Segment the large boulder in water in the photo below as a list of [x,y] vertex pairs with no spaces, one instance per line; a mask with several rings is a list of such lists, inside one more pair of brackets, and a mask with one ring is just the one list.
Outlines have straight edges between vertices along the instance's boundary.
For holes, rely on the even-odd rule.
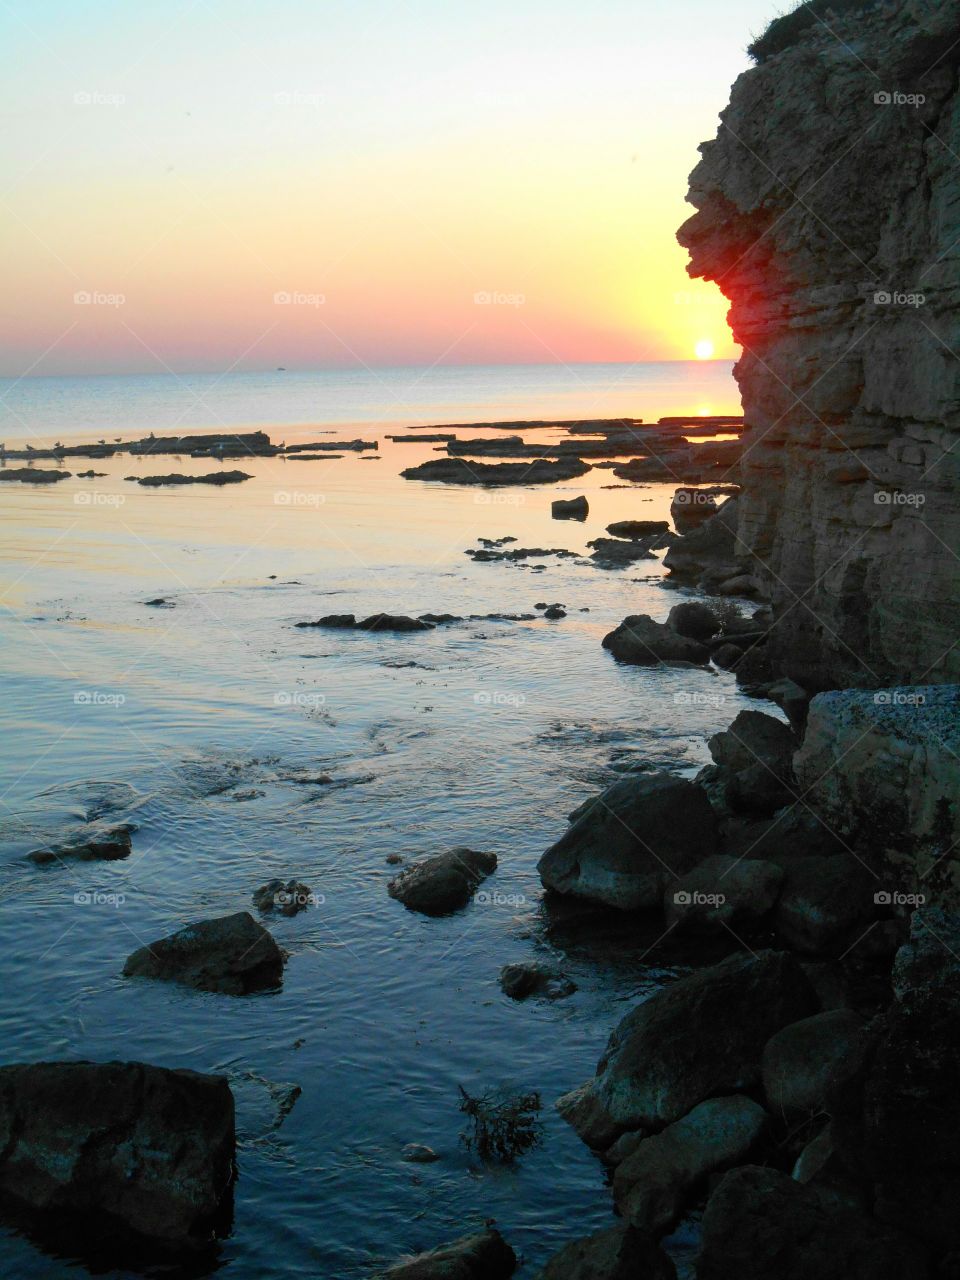
[[814,1186],[801,1184],[773,1168],[746,1166],[728,1172],[710,1198],[703,1218],[701,1244],[696,1273],[699,1280],[826,1280],[922,1280],[928,1273],[917,1248],[897,1233],[857,1210],[841,1208],[821,1197]]
[[497,1230],[488,1228],[482,1231],[400,1262],[381,1274],[383,1280],[507,1280],[514,1273],[517,1263],[516,1255]]
[[550,1259],[536,1280],[676,1280],[676,1271],[673,1262],[646,1234],[629,1227],[616,1226],[569,1243]]
[[537,867],[545,887],[558,893],[573,895],[624,910],[658,908],[666,886],[716,850],[718,820],[704,791],[688,781],[666,773],[625,777],[579,807],[571,816],[571,825],[565,834],[542,855]]
[[698,641],[679,634],[671,627],[655,621],[647,615],[630,615],[618,627],[603,638],[602,645],[619,661],[636,665],[651,665],[676,663],[702,665],[709,664],[710,649]]
[[466,905],[481,882],[497,868],[497,856],[490,852],[477,851],[464,847],[457,847],[405,868],[388,886],[390,896],[402,902],[408,909],[432,916],[450,914]]
[[199,1243],[212,1236],[216,1217],[233,1178],[234,1136],[234,1101],[225,1077],[131,1062],[79,1062],[33,1063],[0,1067],[0,1192],[13,1201],[56,1216],[61,1234],[63,1215],[76,1213],[87,1228],[99,1227],[98,1219],[114,1220],[141,1235],[176,1244]]
[[694,972],[662,989],[626,1016],[613,1032],[591,1083],[558,1100],[558,1109],[590,1146],[603,1150],[627,1129],[659,1130],[678,1119],[707,1098],[758,1087],[762,1051],[769,1038],[781,1028],[816,1011],[817,999],[799,961],[786,952],[765,951],[731,956],[719,964]]
[[176,982],[204,990],[239,995],[278,986],[282,980],[284,956],[270,933],[247,912],[239,912],[229,916],[193,923],[173,934],[150,943],[129,955],[123,970],[124,976],[146,977]]

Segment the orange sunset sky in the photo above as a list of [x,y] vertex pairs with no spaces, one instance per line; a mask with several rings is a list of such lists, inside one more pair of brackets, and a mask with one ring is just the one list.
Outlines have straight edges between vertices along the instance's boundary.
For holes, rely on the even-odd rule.
[[736,355],[725,322],[726,304],[714,287],[689,281],[674,232],[690,211],[683,199],[699,141],[713,136],[733,78],[749,64],[743,48],[777,11],[768,0],[721,6],[706,0],[605,0],[597,5],[490,0],[480,3],[246,3],[11,2],[0,10],[0,37],[6,50],[2,265],[6,302],[0,322],[0,372],[5,376],[400,364],[667,360]]

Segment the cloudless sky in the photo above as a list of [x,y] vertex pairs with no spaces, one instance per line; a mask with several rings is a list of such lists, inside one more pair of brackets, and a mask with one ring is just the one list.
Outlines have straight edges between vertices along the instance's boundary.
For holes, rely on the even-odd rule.
[[693,211],[683,202],[698,143],[713,136],[733,79],[749,65],[744,46],[780,10],[775,0],[596,0],[592,5],[561,0],[234,0],[1,0],[0,45],[7,55],[0,90],[4,156],[0,171],[0,265],[5,283],[0,322],[0,372],[7,375],[366,365],[686,359],[705,341],[722,357],[734,355],[725,321],[726,304],[714,287],[688,280],[675,229]]

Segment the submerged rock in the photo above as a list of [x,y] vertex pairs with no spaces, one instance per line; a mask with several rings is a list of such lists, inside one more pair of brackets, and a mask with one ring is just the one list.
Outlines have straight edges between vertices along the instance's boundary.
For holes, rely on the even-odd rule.
[[921,1280],[928,1274],[919,1250],[894,1231],[862,1213],[842,1209],[821,1197],[814,1186],[801,1184],[775,1169],[748,1166],[728,1171],[709,1200],[703,1220],[701,1250],[697,1263],[697,1280],[841,1280]]
[[253,901],[258,910],[265,913],[274,911],[290,918],[314,903],[315,899],[309,887],[293,878],[285,882],[278,878],[269,881],[254,892]]
[[134,823],[121,823],[109,825],[92,824],[73,834],[65,841],[32,851],[26,856],[36,864],[48,864],[56,861],[71,860],[86,861],[99,860],[108,861],[124,859],[132,852],[132,834],[138,829]]
[[698,641],[678,634],[671,627],[655,621],[647,615],[633,615],[628,617],[613,631],[604,637],[602,644],[619,661],[640,665],[669,664],[675,662],[705,665],[710,661],[710,650]]
[[413,1163],[432,1163],[437,1161],[441,1158],[430,1146],[417,1143],[409,1143],[404,1146],[401,1153],[401,1158],[404,1162]]
[[77,1213],[85,1225],[114,1220],[137,1233],[175,1245],[203,1242],[212,1236],[216,1217],[232,1181],[234,1149],[234,1102],[225,1077],[131,1062],[77,1062],[34,1063],[0,1067],[0,1191],[11,1199],[55,1216],[61,1236],[63,1214]]
[[434,916],[449,914],[465,906],[480,883],[497,868],[497,857],[493,853],[475,851],[465,847],[458,847],[405,868],[388,886],[389,894],[411,910]]
[[150,943],[131,954],[124,965],[123,974],[129,977],[145,977],[176,982],[203,990],[240,995],[278,986],[282,980],[284,956],[271,935],[246,912],[239,912],[232,915],[193,923],[173,934]]
[[553,1256],[539,1274],[536,1280],[676,1280],[676,1271],[673,1262],[645,1233],[629,1227],[616,1226],[570,1243]]
[[587,518],[589,511],[588,499],[584,496],[571,499],[559,499],[552,502],[551,507],[551,514],[554,519],[572,519],[583,520]]
[[34,484],[46,484],[55,483],[70,477],[71,473],[63,470],[35,468],[31,467],[12,468],[0,467],[0,481],[19,482]]
[[552,461],[540,458],[522,462],[494,464],[473,462],[455,456],[431,460],[404,470],[400,473],[403,478],[418,480],[469,485],[523,485],[548,483],[576,478],[587,473],[592,467],[576,458],[565,458]]
[[598,796],[590,798],[572,814],[569,830],[542,855],[537,868],[544,886],[557,893],[574,895],[623,910],[658,908],[666,886],[716,849],[717,819],[704,791],[685,780],[665,773],[626,776]]
[[514,1273],[517,1263],[516,1255],[496,1229],[489,1227],[482,1232],[461,1238],[453,1242],[400,1262],[381,1273],[381,1280],[507,1280]]
[[617,1167],[614,1179],[614,1194],[620,1212],[631,1225],[657,1236],[667,1233],[678,1221],[695,1191],[709,1174],[743,1161],[764,1133],[769,1119],[762,1107],[748,1098],[736,1095],[710,1099],[698,1105],[687,1115],[657,1134],[646,1139]]
[[504,994],[515,1000],[523,1000],[533,995],[553,1000],[564,998],[577,990],[576,984],[558,969],[538,963],[518,963],[507,965],[501,970],[499,982]]
[[178,473],[140,477],[136,477],[137,483],[146,487],[177,486],[195,484],[205,484],[217,486],[239,483],[252,478],[250,474],[237,470],[208,473],[203,475],[186,475]]
[[640,1128],[657,1129],[674,1122],[708,1097],[757,1087],[761,1079],[760,1062],[764,1045],[777,1030],[816,1011],[816,996],[799,962],[788,953],[766,951],[734,955],[718,964],[683,977],[655,994],[625,1017],[611,1036],[593,1081],[558,1101],[558,1109],[588,1145],[604,1150],[625,1130]]

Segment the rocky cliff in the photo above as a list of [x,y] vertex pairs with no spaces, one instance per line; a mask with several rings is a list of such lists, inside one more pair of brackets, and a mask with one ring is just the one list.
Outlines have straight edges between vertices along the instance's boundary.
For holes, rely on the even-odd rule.
[[716,281],[731,302],[730,322],[744,353],[736,368],[747,424],[736,553],[744,569],[767,583],[777,619],[770,652],[784,670],[809,688],[960,681],[960,108],[960,0],[902,0],[898,3],[853,5],[836,0],[830,10],[816,3],[782,20],[752,49],[759,64],[737,79],[715,140],[703,145],[688,197],[697,210],[678,235],[691,254],[690,274]]

